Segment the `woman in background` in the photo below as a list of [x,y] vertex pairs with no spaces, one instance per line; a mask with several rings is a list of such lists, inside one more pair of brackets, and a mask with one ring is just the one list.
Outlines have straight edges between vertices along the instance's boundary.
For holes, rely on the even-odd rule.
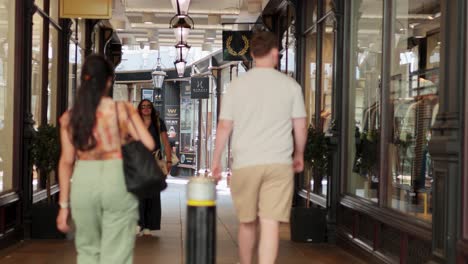
[[[167,166],[167,171],[170,172],[172,166],[171,155],[171,149],[169,143],[166,126],[163,120],[160,118],[151,101],[145,99],[140,102],[138,106],[138,111],[142,119],[147,130],[153,138],[155,145],[154,152],[159,151],[159,158],[162,158],[164,150]],[[152,197],[139,200],[139,213],[140,217],[138,229],[138,235],[150,235],[155,236],[157,230],[160,230],[161,226],[161,199],[160,192],[156,191]]]

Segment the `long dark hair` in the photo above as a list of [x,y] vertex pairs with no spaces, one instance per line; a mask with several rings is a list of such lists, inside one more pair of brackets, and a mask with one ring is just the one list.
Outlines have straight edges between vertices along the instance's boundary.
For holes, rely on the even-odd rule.
[[73,145],[79,150],[86,151],[94,148],[97,143],[96,139],[93,134],[93,130],[96,122],[96,111],[102,97],[105,96],[108,79],[114,77],[114,70],[112,65],[103,57],[99,55],[89,55],[86,59],[81,72],[81,84],[78,90],[71,113],[70,125]]
[[145,102],[149,103],[151,106],[151,120],[153,124],[154,125],[155,125],[159,133],[160,133],[159,114],[156,110],[153,103],[149,100],[148,99],[144,99],[139,103],[138,108],[138,112],[141,118],[143,119],[142,110],[141,105]]

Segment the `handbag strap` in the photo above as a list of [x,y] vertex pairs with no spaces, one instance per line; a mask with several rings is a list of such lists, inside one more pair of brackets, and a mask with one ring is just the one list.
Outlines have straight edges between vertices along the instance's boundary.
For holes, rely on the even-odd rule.
[[141,137],[139,132],[136,126],[135,125],[133,118],[130,115],[128,109],[128,107],[124,105],[124,107],[126,111],[127,117],[127,121],[128,119],[130,120],[132,125],[135,130],[138,137],[136,140],[141,140]]
[[122,143],[122,141],[120,129],[120,123],[118,107],[118,103],[116,101],[115,103],[115,108],[116,116],[116,120],[118,135],[119,141],[121,145]]
[[163,139],[161,136],[161,130],[160,119],[158,115],[157,120],[156,129],[158,137],[159,137],[159,142],[160,146],[159,146],[161,154],[162,155],[164,155],[165,151],[165,149]]
[[[115,102],[116,119],[118,131],[119,139],[120,142],[121,140],[120,124],[119,111],[118,106],[118,102]],[[136,131],[137,136],[138,136],[137,140],[140,140],[141,138],[140,134],[137,129],[132,118],[129,114],[129,112],[126,106],[124,105],[127,115],[127,122],[129,118],[131,122],[133,127]]]

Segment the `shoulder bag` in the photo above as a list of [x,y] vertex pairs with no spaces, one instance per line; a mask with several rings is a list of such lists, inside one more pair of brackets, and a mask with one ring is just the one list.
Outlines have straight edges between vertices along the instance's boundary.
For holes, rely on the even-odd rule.
[[[164,140],[161,136],[160,124],[160,120],[158,120],[158,124],[156,124],[157,134],[158,132],[160,144],[160,149],[157,150],[154,155],[155,160],[158,165],[167,176],[170,172],[168,170],[167,164],[166,162],[167,158],[165,154]],[[177,165],[179,163],[179,159],[177,158],[176,154],[171,151],[171,161],[173,166]]]
[[[136,131],[139,138],[122,145],[121,149],[123,158],[125,181],[127,190],[135,195],[139,198],[147,198],[151,196],[156,192],[159,192],[163,190],[167,187],[165,180],[165,176],[161,169],[155,164],[153,155],[152,154],[141,141],[141,138],[131,116],[129,114],[128,109],[124,106],[127,113],[127,119],[130,119],[131,123]],[[119,140],[121,140],[120,131],[119,113],[118,108],[118,103],[115,102],[117,123],[119,133]]]

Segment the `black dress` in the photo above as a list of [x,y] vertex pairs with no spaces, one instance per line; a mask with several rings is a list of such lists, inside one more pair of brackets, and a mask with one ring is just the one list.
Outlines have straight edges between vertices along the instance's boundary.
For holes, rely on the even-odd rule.
[[[150,198],[140,199],[139,204],[139,225],[141,229],[160,230],[161,226],[161,199],[160,192],[155,191],[154,195]],[[157,126],[152,123],[149,128],[149,131],[153,138],[155,142],[155,152],[161,148],[160,135],[157,130]],[[160,119],[160,128],[161,132],[167,132],[166,126],[163,120]]]

